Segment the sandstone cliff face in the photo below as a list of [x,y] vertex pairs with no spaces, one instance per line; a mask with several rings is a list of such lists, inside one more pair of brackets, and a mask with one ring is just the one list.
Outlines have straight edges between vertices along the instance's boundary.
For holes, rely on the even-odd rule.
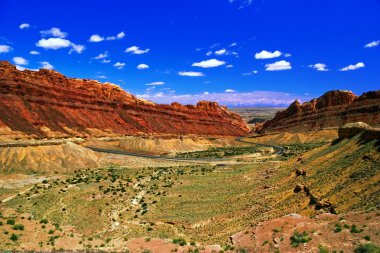
[[380,124],[380,90],[368,92],[358,97],[350,91],[340,91],[336,90],[327,92],[323,96],[301,104],[296,100],[285,110],[277,113],[273,119],[265,122],[262,126],[257,126],[255,131],[268,133],[273,132],[298,131],[318,130],[324,128],[339,127],[349,123],[361,121],[373,125]]
[[213,102],[201,101],[196,106],[190,105],[185,106],[178,103],[170,105],[162,105],[139,99],[115,85],[107,83],[103,84],[97,81],[84,79],[68,78],[58,72],[50,70],[28,71],[30,70],[19,71],[7,61],[0,61],[0,129],[8,129],[7,134],[11,136],[10,132],[23,133],[27,138],[108,136],[150,134],[187,134],[237,136],[247,134],[249,130],[244,122],[237,114],[233,113]]

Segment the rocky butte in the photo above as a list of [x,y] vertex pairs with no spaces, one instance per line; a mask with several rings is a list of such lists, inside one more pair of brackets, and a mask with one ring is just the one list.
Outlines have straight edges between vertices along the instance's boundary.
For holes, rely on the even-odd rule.
[[26,70],[22,71],[17,70],[15,66],[6,61],[0,61],[0,137],[7,138],[46,138],[118,136],[124,135],[165,134],[183,135],[190,134],[214,136],[238,136],[247,134],[249,130],[243,120],[235,113],[228,111],[226,107],[220,106],[216,102],[200,101],[196,106],[173,103],[169,105],[156,104],[136,97],[126,92],[116,85],[108,83],[101,83],[95,80],[68,78],[56,71],[41,69],[37,71]]
[[256,126],[256,131],[263,133],[294,131],[302,131],[317,130],[325,128],[336,128],[344,125],[348,123],[359,122],[363,122],[373,126],[380,124],[380,90],[363,93],[361,96],[357,96],[350,91],[334,90],[326,93],[320,97],[302,104],[297,100],[292,103],[286,110],[278,112],[273,119]]

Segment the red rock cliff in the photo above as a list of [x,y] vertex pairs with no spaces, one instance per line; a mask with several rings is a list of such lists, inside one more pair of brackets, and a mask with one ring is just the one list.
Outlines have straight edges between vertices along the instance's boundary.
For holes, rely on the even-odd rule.
[[266,121],[263,125],[258,127],[257,131],[267,133],[272,132],[295,131],[317,130],[322,128],[339,127],[349,123],[362,121],[371,125],[376,125],[380,124],[380,90],[368,92],[358,97],[350,91],[340,91],[336,90],[327,92],[323,96],[301,104],[296,99],[286,110],[278,112],[272,120]]
[[119,87],[115,85],[92,80],[69,78],[55,71],[42,69],[38,71],[19,71],[7,61],[0,61],[0,130],[8,127],[12,130],[37,138],[52,137],[90,136],[111,136],[135,134],[187,134],[236,136],[248,134],[249,129],[239,116],[214,102],[201,101],[196,106],[190,105],[185,106],[178,103],[170,105],[161,105],[140,99],[124,91]]

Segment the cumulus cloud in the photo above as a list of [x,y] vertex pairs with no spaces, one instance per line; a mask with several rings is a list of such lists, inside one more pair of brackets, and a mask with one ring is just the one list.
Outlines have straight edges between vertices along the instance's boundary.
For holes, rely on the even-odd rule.
[[268,59],[280,57],[282,54],[281,52],[277,50],[273,52],[269,52],[269,51],[264,50],[260,52],[255,54],[255,58],[258,59]]
[[41,35],[45,37],[49,36],[61,38],[65,38],[68,34],[66,32],[62,32],[59,28],[54,27],[48,30],[40,31]]
[[234,93],[236,91],[232,89],[226,89],[225,92],[228,93]]
[[142,54],[147,53],[151,50],[148,48],[144,50],[142,50],[138,47],[136,46],[132,46],[128,48],[124,51],[127,53],[130,53],[139,55]]
[[328,71],[326,64],[320,63],[315,63],[317,64],[309,65],[309,67],[314,69],[318,71]]
[[[107,36],[106,39],[108,41],[115,40],[119,39],[118,40],[123,38],[125,37],[125,33],[123,32],[118,33],[117,35],[113,36]],[[94,42],[99,42],[103,40],[105,39],[102,39],[102,40],[96,41]],[[97,38],[95,39],[100,39],[100,38],[101,37]]]
[[161,81],[155,81],[157,82],[153,82],[145,84],[145,85],[150,86],[156,86],[163,85],[166,83]]
[[178,75],[183,76],[196,77],[200,77],[205,75],[201,72],[185,71],[181,71],[177,73],[179,74]]
[[123,32],[121,32],[116,35],[117,39],[121,39],[125,37],[125,33]]
[[40,61],[41,67],[42,69],[46,69],[50,70],[54,68],[54,66],[50,64],[50,63],[46,61],[42,61],[41,63]]
[[91,35],[89,39],[89,42],[100,42],[104,40],[104,37],[101,36],[97,34],[93,34],[95,35]]
[[121,62],[116,62],[113,66],[117,68],[118,69],[122,69],[126,64]]
[[79,45],[72,43],[71,42],[72,49],[68,52],[71,53],[74,51],[79,54],[80,54],[87,48],[83,45]]
[[33,51],[35,50],[31,51],[30,50],[29,54],[33,55],[37,55],[41,54],[37,51]]
[[58,38],[51,38],[47,39],[40,39],[36,44],[36,46],[41,47],[45,49],[49,49],[58,50],[56,49],[71,47],[70,51],[69,52],[70,54],[75,51],[75,52],[79,54],[83,52],[86,48],[84,45],[78,45],[66,39]]
[[103,63],[110,63],[112,61],[110,60],[104,59],[100,62]]
[[215,54],[218,55],[222,55],[226,53],[228,51],[225,49],[222,49],[215,51]]
[[29,62],[25,59],[22,57],[13,57],[13,62],[18,65],[28,65]]
[[201,100],[215,101],[221,103],[219,104],[234,106],[271,106],[284,107],[289,105],[296,99],[301,101],[305,101],[311,99],[307,96],[298,96],[290,94],[284,92],[262,91],[256,91],[254,92],[232,92],[234,93],[223,92],[215,93],[207,92],[196,94],[184,94],[162,93],[157,96],[157,93],[153,94],[145,94],[137,95],[138,97],[153,101],[152,102],[169,104],[175,101],[179,102],[183,104],[195,104]]
[[139,64],[138,66],[137,64],[137,69],[141,70],[146,69],[148,69],[150,67],[146,64]]
[[0,45],[0,53],[7,53],[11,51],[12,51],[12,47],[11,47],[7,45]]
[[355,70],[360,68],[364,68],[365,66],[366,65],[362,62],[360,62],[354,65],[350,65],[340,69],[340,71],[350,71]]
[[265,66],[267,71],[275,71],[288,70],[292,69],[290,62],[284,61],[286,60],[282,60],[271,64],[266,64]]
[[192,66],[204,68],[208,68],[217,67],[225,64],[225,62],[224,61],[220,61],[216,59],[209,59],[211,60],[207,60],[199,62],[193,63]]
[[237,45],[237,43],[235,42],[233,43],[231,43],[230,46],[233,47]]
[[208,56],[212,55],[212,51],[208,51],[206,54],[206,56]]
[[103,59],[108,57],[109,55],[108,56],[108,51],[103,52],[105,53],[101,53],[97,56],[93,58],[95,59]]
[[26,23],[22,23],[19,27],[21,29],[26,29],[30,27],[30,24]]
[[55,50],[61,48],[66,48],[70,46],[71,44],[72,43],[68,40],[60,38],[50,38],[48,39],[40,39],[36,44],[36,46],[41,47],[47,49],[53,49]]
[[376,41],[373,41],[369,43],[364,46],[366,48],[370,48],[379,46],[380,42],[380,40]]
[[234,65],[230,64],[225,67],[227,68],[232,68],[233,66]]

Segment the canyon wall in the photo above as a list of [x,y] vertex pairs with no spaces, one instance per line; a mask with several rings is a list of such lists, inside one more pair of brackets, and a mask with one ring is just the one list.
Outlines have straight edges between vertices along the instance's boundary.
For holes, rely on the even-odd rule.
[[322,96],[318,98],[302,104],[297,100],[292,103],[286,110],[278,112],[273,119],[255,127],[255,131],[262,133],[282,132],[291,131],[302,131],[317,130],[325,128],[334,128],[342,126],[348,123],[357,122],[363,122],[375,126],[380,124],[380,90],[367,92],[358,97],[350,91],[344,91],[334,90],[326,93]]
[[247,134],[249,130],[241,118],[235,113],[228,111],[226,107],[220,106],[215,102],[201,101],[195,106],[176,103],[169,105],[156,104],[152,102],[137,98],[113,84],[100,82],[86,79],[68,78],[56,71],[42,69],[35,71],[26,70],[22,71],[17,70],[15,66],[6,61],[0,61],[0,138],[53,138],[103,136],[171,134],[178,135],[185,135],[189,134],[215,136],[238,136]]

